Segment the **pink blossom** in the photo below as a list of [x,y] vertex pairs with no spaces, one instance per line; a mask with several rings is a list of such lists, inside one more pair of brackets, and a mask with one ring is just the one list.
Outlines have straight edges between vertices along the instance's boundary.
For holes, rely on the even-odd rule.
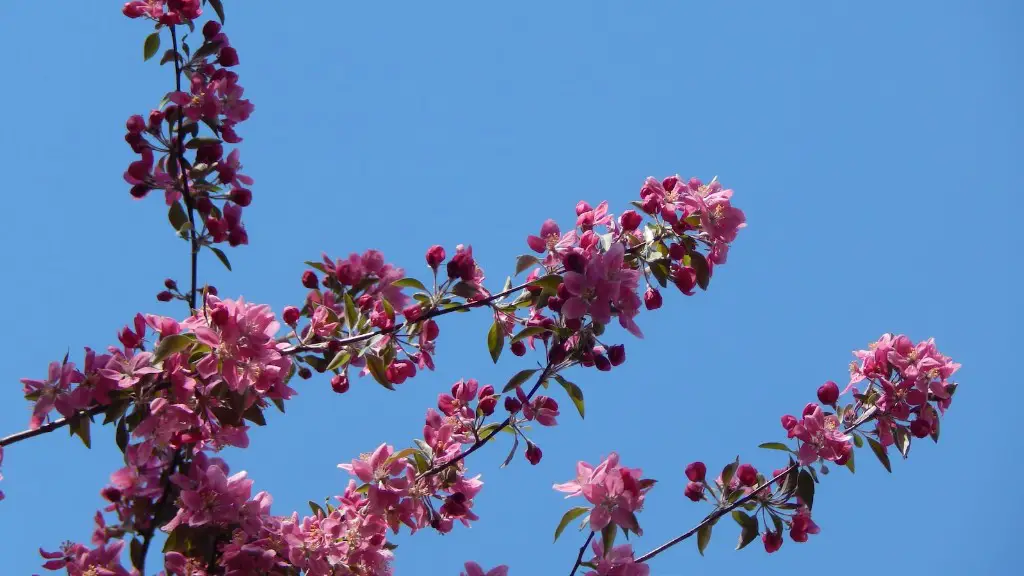
[[832,414],[826,415],[818,404],[811,404],[805,409],[803,418],[799,421],[791,420],[792,426],[787,430],[790,438],[797,438],[802,441],[799,453],[800,464],[807,465],[813,463],[819,458],[842,465],[848,460],[852,451],[851,437],[843,433],[838,418]]
[[71,394],[71,385],[81,383],[85,377],[75,369],[74,363],[50,362],[46,380],[20,379],[23,385],[26,398],[35,401],[30,422],[30,429],[38,429],[47,418],[51,410],[55,408],[65,417],[73,416],[75,410],[83,407]]
[[460,573],[460,576],[507,576],[509,570],[507,566],[501,565],[486,571],[478,564],[474,562],[465,562],[465,572]]
[[638,535],[642,533],[634,513],[642,508],[645,493],[653,485],[653,481],[641,478],[641,470],[619,467],[617,454],[613,453],[595,468],[582,461],[577,464],[577,480],[554,485],[555,490],[568,493],[568,497],[583,495],[593,506],[590,516],[591,530],[600,531],[611,522]]
[[793,540],[797,542],[806,542],[809,534],[818,534],[820,529],[811,518],[811,513],[809,508],[802,506],[792,518],[790,535]]
[[651,573],[649,567],[643,563],[636,563],[631,545],[627,544],[613,547],[606,554],[600,538],[595,538],[591,545],[594,556],[589,562],[595,566],[595,570],[585,573],[584,576],[647,576]]

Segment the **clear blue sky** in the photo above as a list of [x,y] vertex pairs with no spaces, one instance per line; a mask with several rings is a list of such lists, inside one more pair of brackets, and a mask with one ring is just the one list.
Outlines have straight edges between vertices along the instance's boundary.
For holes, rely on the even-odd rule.
[[[586,422],[566,411],[560,427],[536,434],[546,454],[541,465],[496,468],[504,454],[496,445],[470,461],[487,483],[476,510],[483,519],[471,530],[399,538],[397,573],[455,575],[465,559],[512,564],[514,575],[567,573],[583,536],[571,531],[553,546],[552,531],[567,503],[549,487],[572,477],[576,459],[596,460],[612,449],[659,481],[642,516],[644,551],[689,527],[709,511],[682,498],[684,464],[698,458],[716,468],[739,453],[767,470],[780,462],[756,444],[782,438],[779,415],[799,410],[823,380],[845,378],[850,352],[889,330],[936,337],[941,350],[962,362],[961,390],[944,423],[942,444],[920,443],[890,476],[864,452],[856,476],[839,470],[820,488],[814,515],[823,533],[768,558],[759,545],[732,553],[738,531],[723,524],[703,559],[689,542],[656,560],[652,573],[665,576],[826,565],[833,574],[862,575],[865,563],[884,573],[1011,573],[1020,557],[1009,552],[1024,509],[998,479],[1013,482],[1022,475],[1014,409],[1021,343],[1020,265],[1022,45],[1014,36],[1024,10],[1020,2],[731,2],[301,3],[227,2],[228,31],[242,58],[239,73],[257,111],[243,129],[242,161],[257,183],[247,216],[251,246],[229,252],[236,271],[229,274],[211,257],[201,261],[201,276],[222,291],[280,307],[301,300],[302,260],[377,247],[412,274],[423,274],[422,253],[429,244],[471,243],[491,279],[500,284],[545,217],[571,223],[575,201],[608,199],[619,213],[649,175],[720,176],[750,221],[707,293],[688,299],[673,294],[660,314],[641,316],[645,342],[623,335],[630,361],[609,374],[581,370],[568,374],[588,395]],[[115,332],[138,311],[181,312],[153,300],[164,276],[187,277],[187,247],[172,236],[159,199],[133,202],[120,175],[133,156],[122,140],[125,118],[153,107],[172,84],[169,69],[140,61],[146,25],[122,18],[117,2],[13,2],[0,6],[0,44],[7,80],[0,94],[4,268],[0,295],[5,303],[0,434],[23,428],[29,415],[17,379],[43,375],[49,360],[115,342]],[[437,372],[390,393],[365,380],[338,397],[322,377],[297,385],[301,394],[252,437],[251,449],[225,455],[275,496],[274,511],[283,514],[340,491],[348,477],[334,466],[385,441],[403,446],[421,433],[423,412],[450,383],[464,375],[499,385],[526,363],[510,357],[493,367],[483,344],[488,320],[475,314],[442,323]],[[95,431],[92,452],[59,433],[8,449],[3,469],[0,554],[9,575],[38,571],[37,547],[88,539],[106,476],[121,462],[111,430]]]

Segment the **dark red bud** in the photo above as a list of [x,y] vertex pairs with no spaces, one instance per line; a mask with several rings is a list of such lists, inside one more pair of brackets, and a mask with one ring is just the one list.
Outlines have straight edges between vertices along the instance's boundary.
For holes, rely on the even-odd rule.
[[162,291],[157,294],[157,300],[161,302],[167,302],[171,301],[174,297],[172,293],[168,291]]
[[228,46],[222,48],[219,53],[217,63],[223,67],[231,67],[239,64],[239,60],[237,52],[233,47]]
[[435,271],[439,268],[440,264],[443,263],[446,258],[446,254],[444,248],[439,245],[434,245],[427,250],[425,257],[429,267]]
[[209,20],[203,27],[202,32],[205,39],[208,40],[212,39],[215,36],[221,31],[221,25],[218,21],[214,20]]
[[527,441],[527,448],[525,454],[526,458],[532,465],[536,465],[541,461],[543,454],[541,449],[534,443]]
[[230,200],[236,204],[243,207],[249,206],[252,199],[252,194],[249,189],[241,188],[237,188],[230,191]]
[[736,472],[736,477],[741,485],[746,486],[755,486],[757,483],[757,470],[751,464],[741,464]]
[[620,226],[627,231],[632,231],[637,229],[643,221],[643,217],[640,214],[633,210],[627,210],[620,215]]
[[515,413],[519,411],[522,407],[521,402],[517,398],[510,396],[506,396],[504,402],[504,406],[506,410],[510,413]]
[[625,362],[625,358],[626,360],[624,345],[612,345],[608,351],[608,355],[611,362],[612,366],[618,366]]
[[308,379],[312,377],[312,373],[311,370],[305,367],[301,367],[297,372],[298,376],[303,379]]
[[520,357],[526,355],[526,346],[523,341],[519,340],[514,342],[510,345],[510,349],[512,353],[516,356]]
[[299,319],[300,315],[300,311],[297,307],[293,306],[287,306],[283,311],[282,317],[285,323],[290,326],[295,326]]
[[685,486],[684,494],[687,498],[695,502],[700,501],[704,495],[704,485],[697,482],[690,482]]
[[700,461],[696,461],[687,465],[685,469],[685,476],[692,482],[704,482],[706,475],[706,465]]
[[817,389],[817,397],[822,404],[832,406],[837,402],[839,395],[839,389],[837,384],[832,381],[828,381]]
[[645,307],[649,310],[656,310],[662,306],[662,297],[659,291],[652,287],[648,287],[645,293],[644,298]]
[[302,285],[309,289],[317,289],[319,285],[319,281],[315,273],[309,270],[303,272],[302,277]]
[[910,423],[910,430],[913,436],[919,438],[923,438],[931,434],[932,429],[932,425],[928,422],[919,418]]
[[607,356],[600,354],[594,356],[594,361],[596,368],[600,371],[610,371],[612,367],[611,363]]
[[130,193],[134,198],[139,199],[144,198],[149,192],[152,189],[144,184],[138,184],[131,187]]
[[350,386],[349,381],[346,375],[342,374],[337,374],[339,375],[334,375],[331,379],[331,386],[334,391],[339,394],[347,392]]

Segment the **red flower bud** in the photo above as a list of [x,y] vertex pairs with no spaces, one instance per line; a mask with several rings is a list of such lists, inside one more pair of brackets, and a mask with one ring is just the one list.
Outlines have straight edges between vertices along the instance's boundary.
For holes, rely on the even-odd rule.
[[782,533],[778,532],[769,531],[762,534],[762,541],[767,553],[773,553],[777,551],[781,548],[783,541]]
[[922,419],[918,418],[910,423],[910,430],[913,436],[919,438],[923,438],[929,435],[932,430],[932,424]]
[[526,458],[532,465],[536,465],[541,461],[542,457],[542,450],[535,444],[527,440],[527,448],[525,454]]
[[611,363],[608,358],[608,357],[603,354],[599,354],[594,356],[594,363],[596,367],[599,371],[610,371],[612,367]]
[[516,356],[520,357],[525,355],[526,351],[526,347],[523,341],[519,340],[514,342],[510,345],[510,349],[512,353]]
[[122,10],[123,14],[128,17],[134,19],[143,16],[145,13],[146,6],[145,2],[139,1],[126,2]]
[[319,281],[315,273],[309,270],[302,273],[302,285],[307,288],[312,289],[316,289],[319,285]]
[[172,279],[168,278],[169,279],[165,279],[164,283],[165,287],[169,290],[176,290],[177,286],[176,282]]
[[138,184],[131,187],[130,193],[134,198],[139,199],[144,198],[147,194],[152,189],[144,184]]
[[518,399],[511,396],[506,396],[504,402],[504,406],[506,410],[510,413],[515,413],[519,411],[522,407],[521,403]]
[[697,482],[690,482],[685,486],[684,494],[687,498],[695,502],[700,501],[704,495],[704,485]]
[[146,128],[146,120],[140,115],[133,115],[127,120],[126,125],[128,132],[134,134],[143,132]]
[[201,214],[205,215],[209,215],[212,210],[213,206],[212,201],[206,196],[202,196],[196,199],[196,208]]
[[736,477],[741,485],[746,486],[755,486],[757,483],[757,470],[751,464],[741,464],[736,472]]
[[794,416],[790,415],[784,415],[781,419],[782,426],[788,431],[795,427],[797,425],[798,421]]
[[218,21],[214,20],[209,20],[203,27],[202,32],[205,39],[208,40],[212,39],[215,36],[221,31],[221,25]]
[[294,327],[298,321],[300,316],[300,311],[297,307],[293,306],[288,306],[284,308],[282,316],[285,323],[290,326]]
[[423,314],[423,310],[419,304],[415,304],[408,306],[402,310],[402,314],[408,322],[413,322],[419,319]]
[[632,231],[637,229],[640,225],[642,223],[643,217],[634,210],[627,210],[620,215],[620,226],[627,231]]
[[581,329],[582,323],[579,318],[575,318],[571,319],[565,319],[565,327],[572,331],[577,331]]
[[444,248],[439,245],[434,245],[427,250],[426,259],[428,266],[436,272],[440,265],[446,259],[446,254]]
[[239,64],[239,60],[237,52],[234,48],[227,46],[220,49],[218,56],[218,64],[223,67],[231,67]]
[[685,469],[685,476],[692,482],[704,482],[706,475],[706,465],[702,462],[696,461],[687,465]]
[[331,386],[334,391],[339,394],[347,392],[349,389],[350,384],[347,375],[343,374],[334,375],[331,379]]
[[[586,260],[584,256],[576,252],[569,252],[564,258],[563,262],[567,270],[583,274],[586,266]],[[561,292],[559,295],[562,296]]]
[[237,188],[230,191],[230,200],[236,204],[243,207],[249,206],[252,199],[252,194],[249,189],[241,188]]
[[686,254],[686,250],[684,246],[680,244],[673,244],[669,246],[669,255],[672,260],[682,260]]
[[559,364],[566,359],[567,353],[561,342],[556,342],[550,348],[548,357],[551,364]]
[[423,331],[424,335],[427,340],[432,341],[438,337],[439,333],[439,328],[437,324],[434,320],[427,320],[423,325]]
[[301,367],[297,372],[298,376],[303,379],[308,379],[312,377],[312,372],[306,367]]
[[577,217],[578,216],[584,213],[592,210],[592,208],[586,201],[581,200],[577,204],[575,209]]
[[168,291],[162,291],[157,294],[157,300],[161,302],[167,302],[171,301],[174,297],[172,293]]
[[490,396],[485,398],[480,399],[478,403],[478,407],[482,414],[486,416],[490,416],[494,411],[496,407],[497,400],[497,396]]
[[624,345],[618,344],[620,345],[612,345],[608,351],[608,356],[612,366],[618,366],[625,362],[626,358]]
[[221,326],[226,324],[230,317],[229,311],[223,305],[219,305],[212,309],[210,314],[212,322],[216,325]]
[[662,297],[659,291],[652,287],[648,287],[644,295],[644,301],[646,309],[651,310],[655,310],[661,307],[663,302]]
[[547,302],[547,306],[551,311],[556,313],[560,312],[561,308],[563,304],[563,300],[556,296],[551,296]]
[[836,383],[832,381],[828,381],[817,389],[817,397],[822,404],[832,406],[837,402],[839,395],[839,389]]
[[208,295],[217,296],[218,292],[215,286],[211,285],[206,286],[206,291]]

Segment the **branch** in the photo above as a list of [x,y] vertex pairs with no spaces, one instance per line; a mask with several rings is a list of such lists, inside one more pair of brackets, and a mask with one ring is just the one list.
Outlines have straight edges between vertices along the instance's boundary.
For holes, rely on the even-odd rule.
[[[767,487],[773,484],[800,465],[795,462],[783,470],[778,474],[735,502],[724,508],[716,509],[697,525],[686,532],[636,559],[636,563],[643,563],[653,558],[662,552],[691,537],[703,527],[716,521],[721,517],[748,502]],[[872,406],[850,426],[844,430],[844,433],[850,433],[864,423],[870,420],[876,411],[876,407]]]
[[[59,418],[37,428],[26,430],[16,433],[10,435],[0,439],[0,447],[6,446],[20,441],[50,432],[70,424],[71,418]],[[78,412],[76,416],[86,416],[90,417],[105,411],[107,405],[97,405],[85,410]]]
[[588,546],[589,546],[595,535],[595,531],[591,531],[589,535],[584,544],[580,547],[578,555],[573,567],[570,573],[570,576],[575,576],[578,569],[581,565],[583,560],[582,560]]
[[[511,424],[514,414],[510,414],[502,424],[474,443],[467,449],[461,452],[450,460],[435,466],[417,476],[417,480],[437,474],[451,466],[461,461],[480,448],[497,435],[498,433]],[[551,371],[552,366],[549,362],[542,371],[535,384],[527,395],[527,400],[530,400],[549,375]]]

